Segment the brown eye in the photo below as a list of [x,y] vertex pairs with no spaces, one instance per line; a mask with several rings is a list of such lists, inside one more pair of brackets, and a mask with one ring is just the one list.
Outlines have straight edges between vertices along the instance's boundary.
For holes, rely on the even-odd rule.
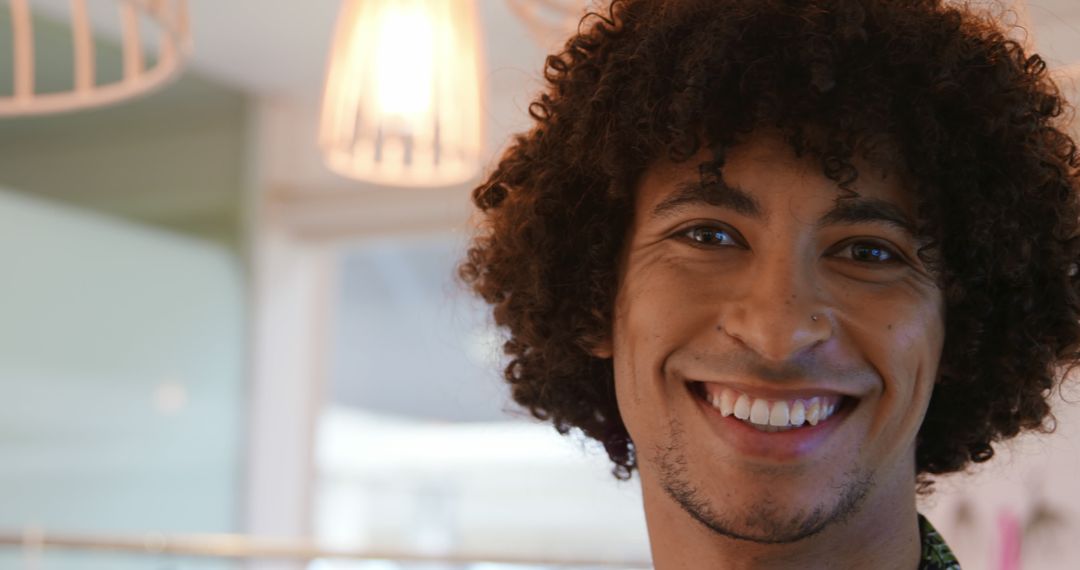
[[708,246],[718,246],[735,245],[736,242],[730,233],[725,229],[713,226],[695,226],[682,233],[682,236],[698,244]]
[[845,251],[850,251],[851,259],[859,262],[888,264],[895,263],[900,261],[900,256],[892,249],[880,244],[872,242],[855,242],[844,248]]

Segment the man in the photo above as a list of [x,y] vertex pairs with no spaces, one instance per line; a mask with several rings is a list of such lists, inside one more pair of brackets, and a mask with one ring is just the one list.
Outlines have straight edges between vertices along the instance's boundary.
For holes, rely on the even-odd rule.
[[621,479],[639,472],[653,557],[656,568],[959,568],[946,546],[916,509],[916,492],[930,490],[930,475],[954,472],[993,456],[992,443],[1049,423],[1047,396],[1079,356],[1077,152],[1061,121],[1064,105],[1039,58],[1028,54],[987,18],[931,0],[615,0],[609,10],[591,16],[546,67],[547,89],[530,108],[535,128],[517,138],[473,198],[486,217],[460,274],[494,309],[496,322],[509,330],[507,378],[517,401],[564,433],[575,428],[603,443]]

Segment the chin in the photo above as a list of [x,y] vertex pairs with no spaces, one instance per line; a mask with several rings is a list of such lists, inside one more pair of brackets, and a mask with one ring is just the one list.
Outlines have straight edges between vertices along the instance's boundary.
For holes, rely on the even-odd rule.
[[828,466],[802,466],[798,468],[771,466],[736,466],[729,464],[705,469],[688,461],[687,457],[702,457],[700,450],[690,451],[686,449],[683,433],[676,422],[672,427],[670,439],[652,459],[660,488],[684,512],[713,533],[734,539],[766,544],[794,543],[819,533],[834,525],[841,524],[861,508],[866,497],[874,486],[873,479],[868,473],[857,469],[832,474],[813,470]]

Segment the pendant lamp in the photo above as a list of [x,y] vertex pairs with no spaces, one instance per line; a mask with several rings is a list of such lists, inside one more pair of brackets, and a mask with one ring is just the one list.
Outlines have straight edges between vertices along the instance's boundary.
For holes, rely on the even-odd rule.
[[319,141],[326,164],[332,171],[347,177],[383,185],[424,187],[457,185],[475,176],[481,167],[482,134],[481,33],[475,0],[345,0],[342,6],[329,59],[322,104]]
[[527,29],[539,46],[547,50],[558,48],[575,30],[579,21],[584,15],[588,3],[584,0],[506,0],[507,4],[515,14],[525,25]]
[[[35,90],[35,76],[38,62],[35,57],[33,17],[30,0],[7,0],[11,20],[12,93],[0,95],[0,117],[36,115],[72,111],[112,104],[147,93],[177,76],[190,50],[190,34],[185,0],[108,0],[117,6],[117,15],[122,33],[122,78],[116,82],[100,84],[96,81],[94,32],[87,11],[87,0],[70,0],[70,18],[74,74],[72,88],[66,91],[42,93]],[[159,37],[157,57],[152,66],[145,63],[148,33],[157,33]]]

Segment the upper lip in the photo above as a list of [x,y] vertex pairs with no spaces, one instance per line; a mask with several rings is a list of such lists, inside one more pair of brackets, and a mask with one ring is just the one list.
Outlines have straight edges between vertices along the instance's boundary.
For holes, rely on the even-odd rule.
[[687,383],[704,383],[719,385],[745,394],[751,397],[772,400],[783,400],[806,399],[823,396],[843,396],[855,398],[860,397],[848,389],[817,385],[811,385],[796,383],[782,387],[770,386],[763,386],[759,384],[750,384],[740,381],[691,379],[686,379]]

